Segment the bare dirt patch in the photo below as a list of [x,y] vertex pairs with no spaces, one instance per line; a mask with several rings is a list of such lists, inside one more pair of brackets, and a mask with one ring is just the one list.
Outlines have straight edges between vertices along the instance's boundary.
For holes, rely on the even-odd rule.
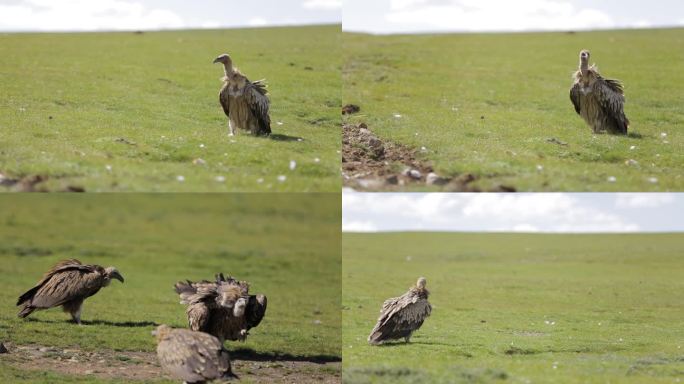
[[[444,190],[458,192],[479,192],[480,190],[471,183],[477,179],[473,174],[463,174],[456,177],[444,177],[437,174],[429,163],[422,158],[418,150],[399,144],[382,140],[371,131],[365,123],[343,125],[342,173],[344,185],[361,190],[390,190],[394,188],[411,184],[417,185],[421,184],[439,187]],[[492,191],[505,192],[515,192],[514,187],[500,186]]]
[[[46,175],[28,175],[20,177],[14,177],[8,176],[1,172],[0,173],[0,187],[5,187],[8,191],[17,192],[49,192],[51,191],[42,184],[50,178]],[[76,186],[68,185],[58,192],[85,192],[84,188],[80,186]]]
[[[112,350],[84,351],[77,348],[58,348],[36,345],[14,345],[7,343],[8,353],[0,356],[0,360],[22,370],[49,371],[72,376],[89,376],[105,379],[123,379],[127,381],[141,381],[161,378],[173,379],[162,371],[153,352],[116,351]],[[337,361],[325,361],[331,359],[308,361],[302,358],[287,359],[275,356],[271,361],[257,357],[253,359],[247,354],[238,351],[232,355],[233,371],[246,383],[318,383],[335,384],[341,382],[341,363]]]

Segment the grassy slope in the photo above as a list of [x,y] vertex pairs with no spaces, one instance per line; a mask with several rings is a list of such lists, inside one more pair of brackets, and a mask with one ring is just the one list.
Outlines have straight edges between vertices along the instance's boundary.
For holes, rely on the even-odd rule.
[[[254,292],[265,293],[269,299],[268,313],[264,321],[250,336],[245,344],[227,343],[229,349],[248,348],[264,354],[288,354],[305,357],[324,356],[340,356],[340,315],[339,195],[217,195],[146,195],[32,196],[26,195],[0,196],[0,231],[2,240],[0,250],[0,340],[21,344],[34,343],[51,346],[78,346],[87,350],[105,349],[151,351],[156,347],[150,332],[156,323],[166,323],[178,327],[186,326],[184,310],[172,288],[174,282],[183,279],[211,279],[216,272],[223,271],[249,281]],[[124,284],[114,283],[86,301],[82,318],[97,323],[78,327],[66,322],[69,317],[57,309],[35,313],[27,321],[16,318],[16,298],[38,280],[43,272],[58,259],[78,256],[83,262],[117,266],[127,280]]]
[[[684,235],[557,235],[400,233],[396,234],[343,234],[343,357],[344,377],[352,382],[487,382],[506,377],[511,382],[574,382],[591,383],[620,382],[672,382],[684,373],[684,301],[682,297],[684,268]],[[427,276],[433,314],[414,336],[410,345],[369,347],[366,338],[376,319],[383,299],[404,293],[419,275]]]
[[[483,178],[479,185],[485,188],[500,184],[512,185],[519,190],[536,191],[659,191],[684,189],[684,134],[680,129],[684,121],[684,72],[680,69],[684,56],[684,29],[669,30],[615,31],[567,34],[563,33],[526,34],[370,36],[344,33],[343,102],[360,104],[363,113],[351,121],[366,121],[380,136],[428,150],[425,157],[432,161],[438,171],[445,174],[473,173]],[[592,57],[606,77],[621,79],[625,83],[627,101],[626,112],[631,121],[630,131],[641,137],[622,137],[591,134],[591,130],[575,113],[568,96],[572,72],[577,68],[578,52],[583,48],[592,49]],[[569,144],[564,146],[547,142],[549,137]],[[624,164],[630,158],[639,162],[635,167]],[[617,177],[615,183],[607,182],[609,176]],[[652,176],[659,180],[654,184],[648,181]],[[667,133],[665,144],[660,133]]]
[[[15,176],[42,174],[51,176],[48,186],[57,190],[71,184],[83,186],[90,191],[339,191],[340,26],[144,33],[0,34],[0,87],[3,93],[0,103],[0,172]],[[271,94],[273,130],[279,140],[238,136],[232,144],[227,134],[227,120],[217,100],[222,67],[210,63],[221,52],[230,52],[237,66],[253,80],[267,78]],[[205,166],[192,165],[195,158],[206,160]],[[299,164],[294,172],[289,170],[290,159]],[[277,182],[277,175],[287,175],[286,182]],[[226,182],[216,182],[216,176],[225,176]],[[116,142],[120,137],[136,145]],[[175,181],[178,175],[185,176],[185,182]]]

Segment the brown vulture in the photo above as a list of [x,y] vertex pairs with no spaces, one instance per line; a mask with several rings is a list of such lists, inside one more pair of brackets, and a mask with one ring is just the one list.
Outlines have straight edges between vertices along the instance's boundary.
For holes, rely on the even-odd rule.
[[428,300],[429,291],[425,288],[426,280],[423,276],[417,280],[416,286],[412,287],[403,296],[388,299],[384,302],[381,310],[381,314],[375,326],[368,337],[368,342],[373,345],[381,344],[388,340],[403,338],[408,343],[414,331],[420,328],[424,321],[431,314],[431,306]]
[[217,338],[208,334],[184,329],[174,329],[166,325],[160,325],[153,333],[157,340],[157,356],[161,366],[170,375],[187,383],[203,383],[219,379],[225,380],[238,377],[232,372],[228,353]]
[[35,286],[19,297],[16,306],[23,306],[18,316],[24,319],[34,311],[62,306],[65,312],[69,312],[76,323],[81,324],[80,317],[83,303],[85,299],[97,293],[100,289],[109,285],[112,279],[117,279],[123,283],[124,279],[115,267],[104,268],[98,265],[83,265],[78,259],[62,260],[49,270]]
[[623,109],[625,100],[622,85],[619,80],[605,79],[599,74],[598,69],[595,65],[589,66],[590,51],[583,49],[580,53],[579,69],[573,76],[574,82],[570,92],[570,98],[576,111],[592,129],[594,133],[607,132],[613,134],[627,134],[629,123]]
[[224,83],[219,94],[219,101],[228,119],[229,135],[234,136],[238,129],[248,130],[254,135],[260,135],[267,136],[271,134],[269,111],[270,104],[267,94],[265,81],[261,80],[252,82],[237,69],[233,65],[232,60],[228,54],[222,54],[215,59],[213,63],[223,63],[225,75],[222,79]]
[[176,283],[174,287],[181,299],[180,303],[188,306],[186,311],[189,327],[192,330],[205,332],[215,336],[222,342],[226,340],[237,340],[244,341],[250,329],[258,326],[265,314],[267,303],[265,295],[249,295],[249,283],[242,281],[238,281],[231,277],[226,278],[223,274],[217,274],[215,282],[203,281],[195,283],[189,281]]

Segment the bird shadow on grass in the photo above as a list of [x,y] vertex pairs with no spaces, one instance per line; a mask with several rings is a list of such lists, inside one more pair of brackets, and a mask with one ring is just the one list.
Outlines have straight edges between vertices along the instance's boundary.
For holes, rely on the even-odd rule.
[[267,137],[271,139],[271,140],[278,141],[290,142],[291,141],[304,141],[304,139],[300,137],[292,136],[281,134],[272,134]]
[[642,139],[643,137],[643,135],[637,132],[629,132],[626,137],[638,139]]
[[258,352],[249,348],[237,348],[239,349],[229,350],[231,359],[253,361],[281,361],[304,362],[309,362],[321,364],[333,362],[340,362],[342,357],[331,355],[316,355],[298,356],[287,353],[273,352]]
[[[104,320],[83,320],[80,322],[84,325],[100,325],[131,328],[138,327],[142,327],[159,326],[156,322],[145,321],[135,322],[131,321],[123,322],[115,322]],[[28,318],[27,321],[31,322],[50,323],[54,324],[59,323],[75,323],[71,320],[58,321],[54,320],[47,320],[32,318]]]

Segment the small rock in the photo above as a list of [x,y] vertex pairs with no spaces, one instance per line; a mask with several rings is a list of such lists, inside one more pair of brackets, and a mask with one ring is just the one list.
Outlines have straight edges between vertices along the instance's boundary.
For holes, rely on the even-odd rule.
[[608,182],[612,183],[616,182],[616,177],[614,176],[609,176],[607,179]]
[[283,182],[286,181],[287,177],[288,176],[283,175],[279,175],[278,177],[277,175],[277,179],[279,182]]
[[417,180],[421,178],[422,176],[421,172],[415,169],[406,168],[402,173],[404,175]]
[[0,354],[5,354],[9,353],[8,349],[5,347],[4,343],[0,343]]
[[662,138],[663,138],[667,137],[667,133],[663,132],[660,134],[661,139]]
[[317,319],[313,321],[313,324],[318,325],[322,324],[322,321]]
[[650,177],[647,179],[649,183],[655,184],[658,183],[658,179],[655,177]]
[[221,183],[225,182],[226,180],[225,176],[220,175],[215,177],[215,181]]
[[263,178],[259,178],[258,180],[257,178],[257,183],[261,184],[262,182],[263,184],[264,180]]
[[297,165],[296,161],[294,160],[290,160],[289,164],[289,168],[291,171],[295,170],[295,169]]
[[634,146],[633,144],[632,147],[631,145],[629,149],[631,150],[635,150],[636,148],[635,144]]
[[435,173],[431,172],[427,174],[426,179],[426,184],[431,185],[443,185],[447,184],[450,180],[441,177]]
[[320,158],[316,157],[315,159],[314,157],[314,162],[316,163],[320,163]]
[[183,182],[185,181],[185,177],[181,175],[178,175],[176,178],[177,181],[179,182]]
[[106,165],[105,168],[107,171],[111,172],[112,170],[112,166],[110,165]]
[[204,144],[200,144],[199,147],[201,148],[205,148],[205,145]]
[[279,121],[275,123],[279,126],[282,126],[283,124],[284,123]]
[[195,158],[192,163],[195,165],[206,165],[206,161],[200,158]]
[[625,165],[632,166],[636,165],[639,163],[635,160],[633,159],[629,159],[625,161]]
[[537,165],[536,168],[536,170],[540,172],[543,171],[544,167],[541,165]]
[[393,116],[396,118],[400,118],[403,116],[400,114],[394,114]]
[[360,111],[360,107],[358,105],[350,104],[346,104],[342,109],[342,113],[343,115],[347,114],[351,114],[356,113]]

